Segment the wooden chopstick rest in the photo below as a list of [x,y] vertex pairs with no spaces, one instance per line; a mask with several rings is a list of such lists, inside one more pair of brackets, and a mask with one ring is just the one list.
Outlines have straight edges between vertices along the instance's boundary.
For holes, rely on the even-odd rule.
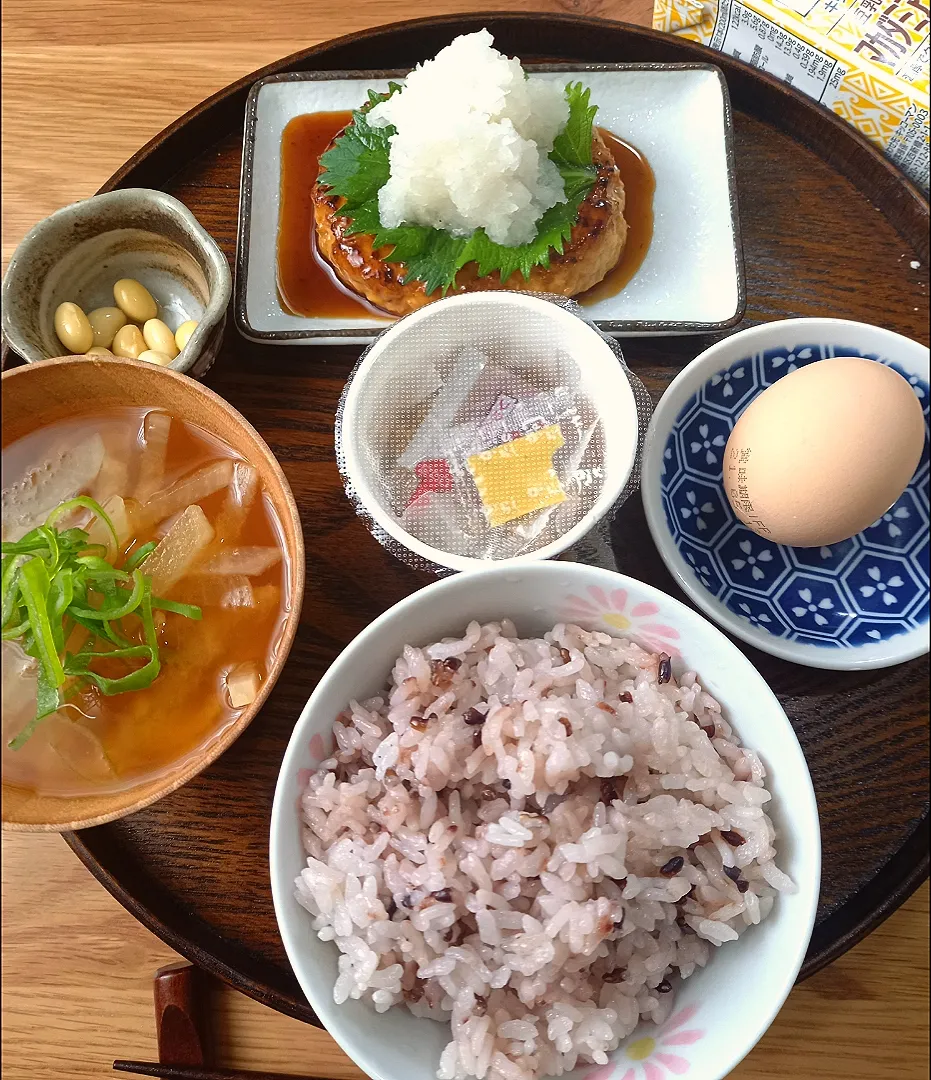
[[159,969],[154,978],[154,994],[159,1062],[150,1062],[118,1059],[113,1062],[114,1071],[173,1080],[327,1080],[323,1077],[303,1075],[214,1068],[207,1064],[208,1046],[202,1006],[203,973],[185,960]]
[[206,1066],[208,1059],[208,1050],[199,991],[199,973],[191,963],[181,961],[159,969],[154,978],[154,995],[159,1063],[176,1066]]

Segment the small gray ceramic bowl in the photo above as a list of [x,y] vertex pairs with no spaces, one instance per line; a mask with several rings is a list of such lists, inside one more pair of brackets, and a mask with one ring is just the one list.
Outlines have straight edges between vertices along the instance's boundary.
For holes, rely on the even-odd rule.
[[173,330],[191,318],[199,325],[169,368],[197,378],[205,374],[215,359],[222,339],[231,292],[231,275],[227,259],[213,239],[183,204],[162,191],[138,188],[111,191],[62,208],[34,227],[21,242],[10,261],[2,286],[2,331],[9,345],[27,361],[34,362],[69,353],[54,333],[54,313],[60,302],[75,302],[87,312],[114,303],[112,286],[126,276],[140,281],[151,293],[159,305],[159,317]]

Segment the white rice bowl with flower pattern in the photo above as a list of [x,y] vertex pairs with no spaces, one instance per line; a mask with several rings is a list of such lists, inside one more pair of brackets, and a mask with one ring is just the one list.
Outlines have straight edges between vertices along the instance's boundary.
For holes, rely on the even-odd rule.
[[[731,944],[799,894],[796,882],[783,870],[766,765],[738,736],[728,711],[683,658],[568,622],[536,616],[529,632],[502,616],[487,619],[488,601],[474,619],[457,615],[459,634],[398,637],[390,673],[380,692],[347,695],[330,717],[329,755],[297,784],[304,867],[293,865],[290,886],[307,926],[337,962],[328,991],[334,1006],[364,1005],[374,1018],[403,1011],[449,1025],[431,1074],[442,1080],[533,1080],[607,1062],[620,1044],[644,1025],[662,1025],[692,977],[741,944]],[[554,564],[540,564],[524,573],[555,572]],[[453,583],[433,585],[404,604]]]

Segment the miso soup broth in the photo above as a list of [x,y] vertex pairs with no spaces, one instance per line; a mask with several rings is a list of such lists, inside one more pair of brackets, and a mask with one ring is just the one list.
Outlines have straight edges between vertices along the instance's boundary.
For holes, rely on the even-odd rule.
[[[51,512],[75,496],[88,496],[104,507],[117,535],[115,543],[91,510],[76,506],[54,528],[83,528],[93,543],[104,545],[113,568],[132,567],[133,553],[153,541],[157,546],[137,567],[146,576],[152,596],[177,605],[197,605],[200,619],[151,605],[160,671],[148,687],[106,696],[94,681],[77,675],[60,688],[62,706],[41,721],[17,750],[8,745],[36,716],[38,662],[23,651],[23,637],[2,641],[2,774],[4,782],[45,795],[77,796],[125,790],[162,775],[207,746],[238,718],[255,697],[274,662],[290,608],[288,563],[282,527],[253,467],[212,434],[158,410],[113,408],[50,424],[2,450],[2,540],[17,542],[46,521]],[[112,681],[134,670],[129,659],[104,657],[95,661],[97,673]],[[94,635],[83,626],[66,623],[68,653],[78,653]],[[119,625],[130,645],[143,642],[142,618],[128,616]]]

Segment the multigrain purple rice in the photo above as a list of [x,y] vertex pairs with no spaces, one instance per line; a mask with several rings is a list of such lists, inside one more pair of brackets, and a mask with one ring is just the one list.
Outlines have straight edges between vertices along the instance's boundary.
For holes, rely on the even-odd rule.
[[[607,1061],[607,1055],[642,1021],[663,1022],[674,1006],[673,979],[688,978],[719,947],[768,914],[779,890],[794,887],[775,865],[774,830],[763,808],[769,799],[760,759],[739,743],[720,707],[691,672],[664,675],[663,658],[630,642],[560,624],[543,639],[521,639],[508,623],[469,626],[464,638],[404,649],[383,696],[351,704],[334,727],[336,750],[311,777],[301,798],[307,864],[296,884],[298,900],[310,911],[315,932],[340,950],[334,999],[365,998],[379,1011],[402,1004],[417,1015],[452,1021],[452,1038],[440,1057],[438,1080],[529,1080]],[[739,900],[724,867],[737,869]],[[471,710],[480,711],[482,723],[466,723]],[[426,731],[412,721],[428,717]]]

